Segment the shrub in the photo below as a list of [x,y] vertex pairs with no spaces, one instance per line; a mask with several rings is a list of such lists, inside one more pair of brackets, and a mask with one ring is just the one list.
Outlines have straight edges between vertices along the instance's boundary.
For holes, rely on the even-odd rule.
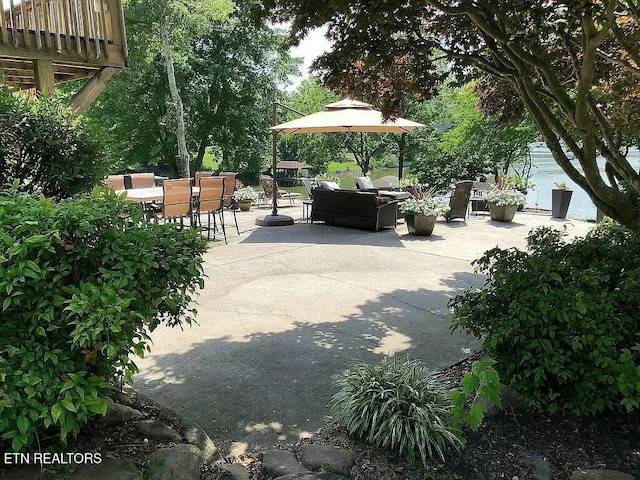
[[41,193],[46,196],[57,199],[66,198],[77,193],[88,192],[108,173],[109,166],[101,155],[101,148],[84,119],[75,117],[62,100],[47,96],[31,97],[26,95],[14,96],[0,86],[0,179],[0,183],[18,183],[20,190],[25,193]]
[[[454,425],[462,427],[467,426],[475,432],[483,420],[489,403],[502,409],[502,401],[499,376],[494,368],[495,360],[488,358],[484,358],[473,363],[471,371],[465,374],[460,383],[461,388],[450,393],[453,404],[452,412]],[[460,434],[460,438],[464,443],[464,438]],[[484,401],[476,402],[477,398]]]
[[394,450],[412,460],[419,455],[425,465],[428,458],[436,455],[444,460],[443,450],[448,446],[458,447],[461,443],[453,431],[451,420],[451,402],[446,388],[432,373],[425,370],[419,362],[405,357],[395,357],[376,365],[370,365],[361,360],[354,361],[347,370],[339,376],[335,383],[339,390],[332,398],[331,407],[337,419],[344,424],[348,432],[377,446]]
[[91,414],[106,412],[105,400],[115,382],[130,378],[137,368],[129,355],[142,355],[148,349],[149,333],[162,323],[175,326],[191,322],[195,312],[190,306],[192,292],[203,284],[201,263],[205,246],[197,231],[179,231],[172,225],[157,225],[144,222],[138,208],[106,190],[95,190],[93,194],[63,201],[58,204],[44,198],[36,199],[23,194],[0,196],[0,289],[3,299],[0,309],[0,434],[15,452],[28,447],[38,438],[53,435],[65,442],[69,434],[76,434]]
[[639,391],[633,380],[638,375],[632,367],[638,365],[638,314],[640,302],[640,238],[629,231],[612,225],[602,225],[584,237],[566,244],[560,231],[540,227],[528,236],[529,251],[492,249],[475,262],[478,271],[488,275],[485,285],[480,291],[469,290],[451,300],[449,305],[453,310],[452,330],[465,330],[484,340],[484,352],[496,360],[496,369],[504,381],[514,387],[528,406],[538,411],[556,412],[565,411],[580,415],[594,414],[613,407],[622,399],[629,409],[637,406]]

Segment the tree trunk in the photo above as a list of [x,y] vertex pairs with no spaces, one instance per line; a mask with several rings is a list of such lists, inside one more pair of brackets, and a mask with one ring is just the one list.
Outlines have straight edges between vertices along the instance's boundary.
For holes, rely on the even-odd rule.
[[164,51],[168,82],[173,103],[175,107],[176,121],[176,132],[180,170],[180,175],[184,178],[190,178],[190,161],[186,143],[186,131],[184,121],[184,114],[182,101],[177,86],[173,61],[169,41],[169,37],[166,23],[161,20],[160,27]]

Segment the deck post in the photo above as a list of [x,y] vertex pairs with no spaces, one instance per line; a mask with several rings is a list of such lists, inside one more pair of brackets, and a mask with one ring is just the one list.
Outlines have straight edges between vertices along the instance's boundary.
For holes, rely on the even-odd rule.
[[55,87],[55,78],[53,64],[52,60],[38,59],[33,61],[36,91],[48,95],[53,94]]

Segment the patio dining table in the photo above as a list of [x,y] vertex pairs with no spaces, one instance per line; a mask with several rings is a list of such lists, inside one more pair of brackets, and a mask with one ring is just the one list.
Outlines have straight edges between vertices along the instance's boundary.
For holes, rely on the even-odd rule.
[[[118,190],[115,192],[119,194],[126,193],[126,199],[132,201],[140,203],[149,203],[151,202],[162,203],[163,199],[163,187],[150,187],[146,188],[139,188],[123,190]],[[192,187],[192,196],[197,198],[199,195],[200,187]]]

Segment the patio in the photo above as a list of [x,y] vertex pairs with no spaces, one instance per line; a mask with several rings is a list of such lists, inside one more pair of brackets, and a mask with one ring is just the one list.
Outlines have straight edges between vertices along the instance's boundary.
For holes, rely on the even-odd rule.
[[313,434],[322,424],[332,392],[331,379],[357,355],[372,363],[395,351],[406,351],[434,369],[452,364],[480,345],[471,337],[450,334],[447,301],[466,287],[482,284],[482,278],[474,277],[471,262],[491,247],[524,246],[527,232],[536,225],[566,226],[569,235],[584,235],[594,224],[572,220],[552,220],[549,215],[518,213],[511,224],[500,224],[480,215],[448,224],[439,219],[432,237],[409,237],[405,225],[377,233],[302,222],[302,202],[293,207],[283,206],[281,212],[295,218],[295,225],[282,227],[256,227],[254,218],[268,209],[254,207],[248,212],[238,212],[239,236],[229,228],[229,245],[217,241],[205,255],[205,271],[209,278],[198,300],[198,324],[182,332],[162,328],[154,332],[152,353],[137,362],[140,369],[133,386],[201,425],[221,450],[239,453],[248,448],[264,448],[280,441],[289,443]]

